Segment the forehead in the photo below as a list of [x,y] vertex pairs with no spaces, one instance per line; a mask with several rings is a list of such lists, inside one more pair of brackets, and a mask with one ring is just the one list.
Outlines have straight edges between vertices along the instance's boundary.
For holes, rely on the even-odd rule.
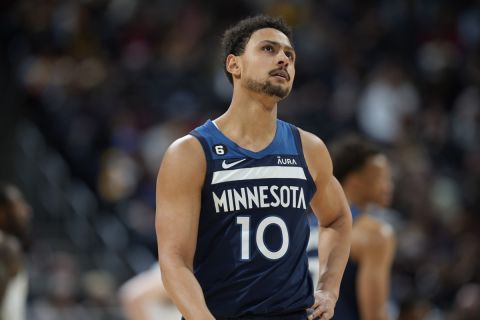
[[252,34],[248,42],[247,46],[252,45],[254,46],[263,41],[271,41],[276,42],[283,46],[292,47],[290,41],[286,35],[280,31],[276,29],[272,28],[264,28],[256,31]]
[[381,154],[370,157],[366,162],[364,167],[365,171],[370,172],[379,172],[388,171],[390,167],[389,162],[386,156]]

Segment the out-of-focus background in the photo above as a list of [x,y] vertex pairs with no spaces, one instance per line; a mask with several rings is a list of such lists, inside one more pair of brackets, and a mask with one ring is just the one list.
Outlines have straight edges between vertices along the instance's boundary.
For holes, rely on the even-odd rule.
[[426,319],[460,319],[460,315],[480,305],[480,31],[480,2],[435,0],[417,1],[388,0],[282,1],[82,0],[2,0],[0,7],[0,179],[17,183],[34,210],[32,247],[28,255],[29,282],[28,319],[125,319],[117,298],[117,288],[129,278],[149,268],[156,260],[154,218],[156,173],[166,145],[208,119],[218,116],[229,106],[231,87],[224,76],[219,51],[222,31],[241,17],[258,13],[281,15],[295,28],[294,42],[298,57],[295,84],[291,96],[279,105],[279,117],[318,135],[327,143],[349,132],[357,132],[379,143],[388,153],[395,167],[396,193],[389,217],[397,232],[398,246],[392,277],[392,300],[397,311],[416,312]]

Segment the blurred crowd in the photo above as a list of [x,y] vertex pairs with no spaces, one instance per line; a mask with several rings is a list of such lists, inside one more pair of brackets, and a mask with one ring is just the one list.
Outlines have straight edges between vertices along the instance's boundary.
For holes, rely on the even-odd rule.
[[[223,72],[219,49],[222,31],[239,18],[259,13],[283,16],[294,28],[294,44],[297,54],[295,85],[290,97],[279,105],[279,117],[320,136],[328,144],[345,133],[357,132],[385,148],[395,167],[396,187],[394,205],[387,215],[397,232],[398,248],[392,278],[392,297],[400,319],[473,319],[480,314],[480,149],[480,2],[436,0],[416,1],[390,0],[281,1],[261,0],[226,1],[106,0],[33,0],[29,1],[7,1],[2,4],[2,33],[12,81],[19,98],[17,107],[24,117],[36,125],[50,146],[59,152],[75,177],[83,181],[99,201],[97,216],[123,214],[129,241],[144,247],[155,256],[154,208],[155,204],[155,179],[162,154],[171,141],[227,109],[232,89]],[[52,319],[44,304],[63,306],[66,291],[75,293],[71,306],[86,299],[78,297],[77,276],[82,273],[83,294],[95,301],[94,308],[116,308],[117,302],[110,296],[122,282],[137,271],[87,270],[72,252],[51,253],[51,262],[31,266],[34,274],[50,273],[49,285],[33,285],[30,301],[32,319]],[[32,250],[33,257],[44,252]],[[59,290],[55,280],[63,284]]]

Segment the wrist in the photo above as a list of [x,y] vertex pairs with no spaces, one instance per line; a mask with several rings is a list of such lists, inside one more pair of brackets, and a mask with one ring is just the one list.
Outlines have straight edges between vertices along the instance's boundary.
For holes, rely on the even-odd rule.
[[321,292],[324,296],[325,295],[329,297],[336,302],[338,300],[339,294],[338,290],[333,290],[321,288],[319,285],[315,291],[317,292]]

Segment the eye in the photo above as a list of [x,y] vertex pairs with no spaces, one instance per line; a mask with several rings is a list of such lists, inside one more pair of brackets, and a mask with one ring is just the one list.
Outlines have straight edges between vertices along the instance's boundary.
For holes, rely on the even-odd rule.
[[294,60],[295,57],[293,53],[289,51],[286,51],[285,54],[290,60]]
[[272,52],[274,51],[274,47],[270,45],[266,45],[261,49],[264,51],[268,52]]

